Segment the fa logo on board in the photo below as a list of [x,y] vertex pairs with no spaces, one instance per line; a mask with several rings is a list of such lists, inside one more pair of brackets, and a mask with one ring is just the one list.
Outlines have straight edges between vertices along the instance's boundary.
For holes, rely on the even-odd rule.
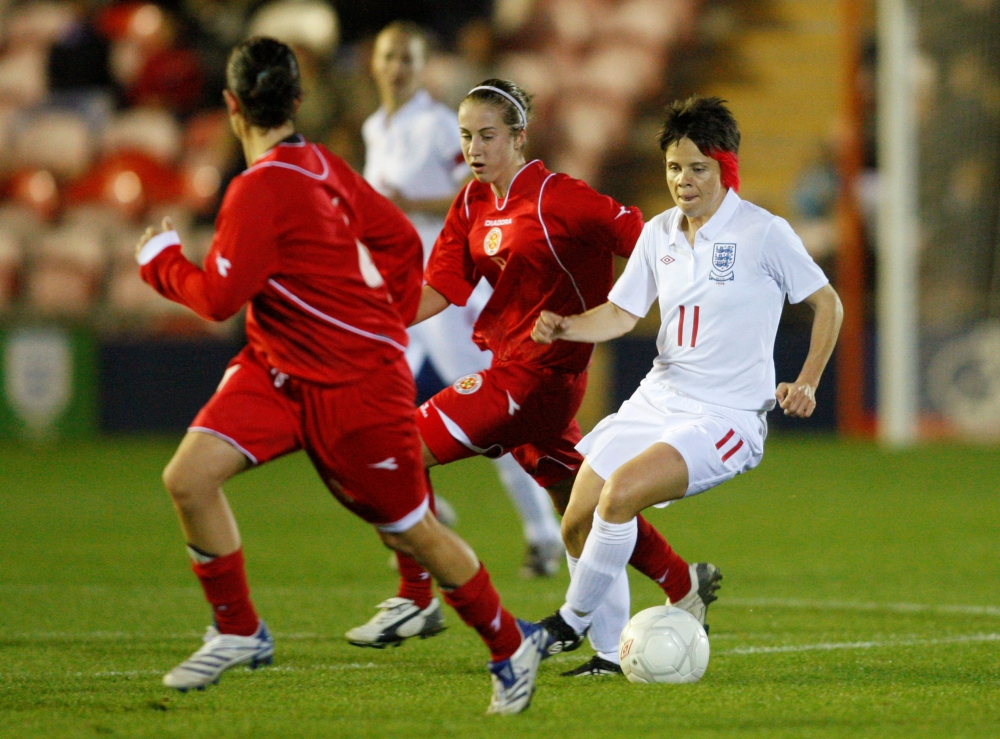
[[713,246],[712,263],[712,269],[709,276],[710,280],[722,283],[734,279],[733,269],[736,257],[735,253],[737,244],[733,243],[715,243]]

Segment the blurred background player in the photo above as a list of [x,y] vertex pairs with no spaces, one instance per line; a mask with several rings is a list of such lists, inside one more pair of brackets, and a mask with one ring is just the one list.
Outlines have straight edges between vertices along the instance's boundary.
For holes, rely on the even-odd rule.
[[[422,86],[422,72],[427,61],[428,41],[423,29],[411,22],[397,21],[384,28],[375,39],[371,68],[379,92],[381,107],[367,119],[362,129],[366,152],[364,176],[375,188],[402,208],[421,236],[426,263],[458,189],[471,175],[463,159],[456,114],[448,107],[434,100]],[[471,341],[475,321],[492,292],[489,282],[481,279],[465,306],[452,305],[438,315],[410,328],[406,358],[416,378],[427,360],[446,386],[489,367],[492,356]],[[493,460],[504,487],[519,513],[528,546],[522,571],[523,576],[553,576],[559,569],[564,551],[558,522],[547,494],[520,466],[510,454]],[[447,523],[441,497],[437,499],[439,517]],[[393,606],[408,605],[394,600]]]
[[[630,331],[658,298],[661,322],[657,343],[659,354],[636,393],[581,441],[577,448],[586,455],[563,520],[572,580],[563,608],[540,622],[572,646],[587,632],[599,607],[619,615],[618,632],[628,623],[628,583],[625,568],[635,546],[638,514],[644,509],[703,492],[759,465],[767,431],[766,414],[777,402],[787,415],[805,419],[815,410],[815,391],[835,346],[843,315],[840,300],[787,222],[739,198],[738,151],[741,136],[732,114],[719,98],[694,98],[672,104],[658,139],[665,158],[667,184],[676,206],[646,223],[631,259],[603,305],[566,317],[545,310],[533,330],[533,338],[545,347],[611,340]],[[805,302],[815,311],[809,354],[795,382],[776,384],[772,351],[785,297],[792,303]],[[595,669],[620,673],[617,655],[597,655],[590,661]],[[717,571],[711,564],[692,565],[692,577],[711,583]],[[624,608],[606,609],[608,598],[624,603]]]
[[[425,284],[415,324],[439,314],[451,304],[465,305],[483,277],[494,289],[476,322],[474,341],[493,352],[491,367],[463,378],[419,407],[417,421],[424,444],[424,461],[427,468],[480,454],[495,457],[510,453],[551,495],[557,510],[564,511],[574,477],[584,457],[574,448],[582,436],[575,417],[585,390],[593,346],[564,344],[543,348],[530,339],[531,326],[541,309],[580,310],[604,302],[613,281],[613,254],[630,255],[643,225],[641,213],[593,190],[582,181],[547,171],[540,160],[525,161],[530,98],[513,82],[491,78],[469,92],[458,111],[463,157],[475,175],[453,202],[425,273]],[[385,606],[370,622],[347,633],[349,641],[359,646],[383,647],[426,632],[426,624],[438,623],[430,582],[417,563],[400,556],[401,570],[416,606]],[[674,602],[707,590],[711,585],[693,580],[688,565],[643,518],[630,563],[657,582]],[[595,616],[595,647],[600,652],[616,652],[619,631],[606,631],[600,609]],[[607,621],[615,625],[628,608]]]
[[271,662],[275,642],[251,603],[237,524],[220,486],[246,468],[304,448],[327,487],[345,507],[375,526],[385,544],[420,561],[439,583],[444,597],[481,636],[492,654],[489,668],[494,688],[489,712],[516,713],[528,707],[539,660],[548,643],[545,630],[514,619],[503,607],[484,567],[466,543],[438,521],[431,510],[413,411],[416,386],[405,362],[406,326],[418,306],[422,260],[418,236],[403,214],[337,157],[296,134],[292,118],[301,98],[298,66],[291,48],[271,38],[255,37],[237,46],[230,55],[224,97],[232,128],[240,142],[249,168],[229,186],[218,218],[216,235],[202,271],[182,255],[179,236],[165,218],[162,232],[151,226],[136,247],[142,276],[155,290],[210,320],[226,320],[247,302],[247,346],[230,364],[216,393],[199,413],[164,472],[164,481],[178,512],[194,568],[214,613],[202,647],[163,678],[166,685],[179,690],[202,689],[218,680],[223,671],[240,663],[254,667]]

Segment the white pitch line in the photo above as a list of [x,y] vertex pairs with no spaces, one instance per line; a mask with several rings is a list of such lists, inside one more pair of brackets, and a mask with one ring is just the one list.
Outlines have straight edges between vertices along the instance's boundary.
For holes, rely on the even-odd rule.
[[[1000,633],[964,635],[934,639],[918,639],[914,638],[851,642],[772,646],[737,647],[713,652],[715,656],[735,656],[816,651],[861,650],[900,647],[929,646],[970,643],[1000,642]],[[379,669],[379,665],[372,662],[366,663],[350,663],[335,665],[315,665],[304,667],[282,665],[266,667],[266,671],[283,672],[335,671]],[[134,670],[132,671],[102,671],[88,674],[83,672],[67,673],[71,677],[143,677],[163,674],[163,670]],[[580,658],[570,654],[562,654],[547,661],[554,663],[573,661]],[[0,673],[0,677],[40,677],[39,673]]]
[[799,645],[738,647],[715,652],[716,655],[742,655],[803,652],[813,651],[857,650],[894,647],[931,646],[949,644],[990,642],[1000,641],[1000,633],[967,635],[934,639],[900,639],[896,640],[809,644]]
[[[368,663],[350,663],[334,665],[315,665],[299,667],[284,665],[270,666],[257,669],[265,669],[269,672],[345,671],[354,670],[380,669],[377,664],[370,662]],[[66,673],[66,676],[81,678],[91,677],[95,678],[116,677],[141,677],[157,675],[162,675],[166,670],[145,669],[140,670],[117,671],[111,670],[101,671],[93,673],[78,672],[72,673]],[[0,677],[10,677],[19,676],[37,678],[40,673],[0,673]],[[55,676],[62,674],[49,672],[44,674]]]
[[856,611],[906,613],[927,613],[949,615],[971,615],[1000,617],[1000,606],[984,606],[937,604],[887,603],[839,601],[821,601],[769,598],[730,598],[722,597],[715,607],[725,606],[748,607],[769,607],[823,610],[849,610]]

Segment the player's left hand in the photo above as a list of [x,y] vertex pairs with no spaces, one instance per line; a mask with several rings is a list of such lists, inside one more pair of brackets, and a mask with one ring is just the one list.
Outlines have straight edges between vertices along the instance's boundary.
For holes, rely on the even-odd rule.
[[545,344],[550,344],[557,339],[561,337],[567,327],[567,318],[559,315],[552,312],[543,310],[540,314],[533,327],[531,337],[536,343]]
[[777,386],[775,394],[779,405],[783,410],[785,415],[800,418],[807,418],[811,416],[816,407],[815,392],[815,386],[805,382],[796,382],[790,383],[781,383]]
[[148,241],[159,234],[174,230],[174,227],[169,217],[164,217],[160,229],[155,226],[149,226],[144,232],[136,246],[135,253],[137,259],[142,249]]

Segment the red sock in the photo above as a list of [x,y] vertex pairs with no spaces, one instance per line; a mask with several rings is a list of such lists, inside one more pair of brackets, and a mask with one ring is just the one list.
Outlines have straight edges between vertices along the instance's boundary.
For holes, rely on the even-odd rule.
[[430,604],[433,596],[432,591],[431,579],[428,571],[408,555],[397,552],[396,555],[401,578],[398,593],[398,597],[411,599],[421,609],[427,608]]
[[[430,604],[433,596],[431,577],[427,570],[409,556],[397,552],[396,556],[401,579],[397,597],[410,599],[421,609],[427,608]],[[425,469],[425,476],[429,499],[430,509],[436,513],[433,492],[429,475]]]
[[258,630],[259,620],[250,598],[242,551],[241,549],[230,554],[217,557],[206,563],[192,563],[192,569],[201,582],[204,593],[212,608],[216,626],[220,633],[247,636],[253,635]]
[[670,600],[674,604],[688,594],[691,584],[688,563],[675,553],[664,537],[640,514],[637,518],[638,528],[638,535],[634,551],[629,562],[633,567],[660,585]]
[[452,590],[442,590],[443,599],[457,612],[464,622],[476,630],[490,650],[494,662],[501,661],[509,658],[521,644],[522,638],[513,616],[502,606],[499,595],[492,583],[485,567],[480,562],[480,569],[467,583]]

